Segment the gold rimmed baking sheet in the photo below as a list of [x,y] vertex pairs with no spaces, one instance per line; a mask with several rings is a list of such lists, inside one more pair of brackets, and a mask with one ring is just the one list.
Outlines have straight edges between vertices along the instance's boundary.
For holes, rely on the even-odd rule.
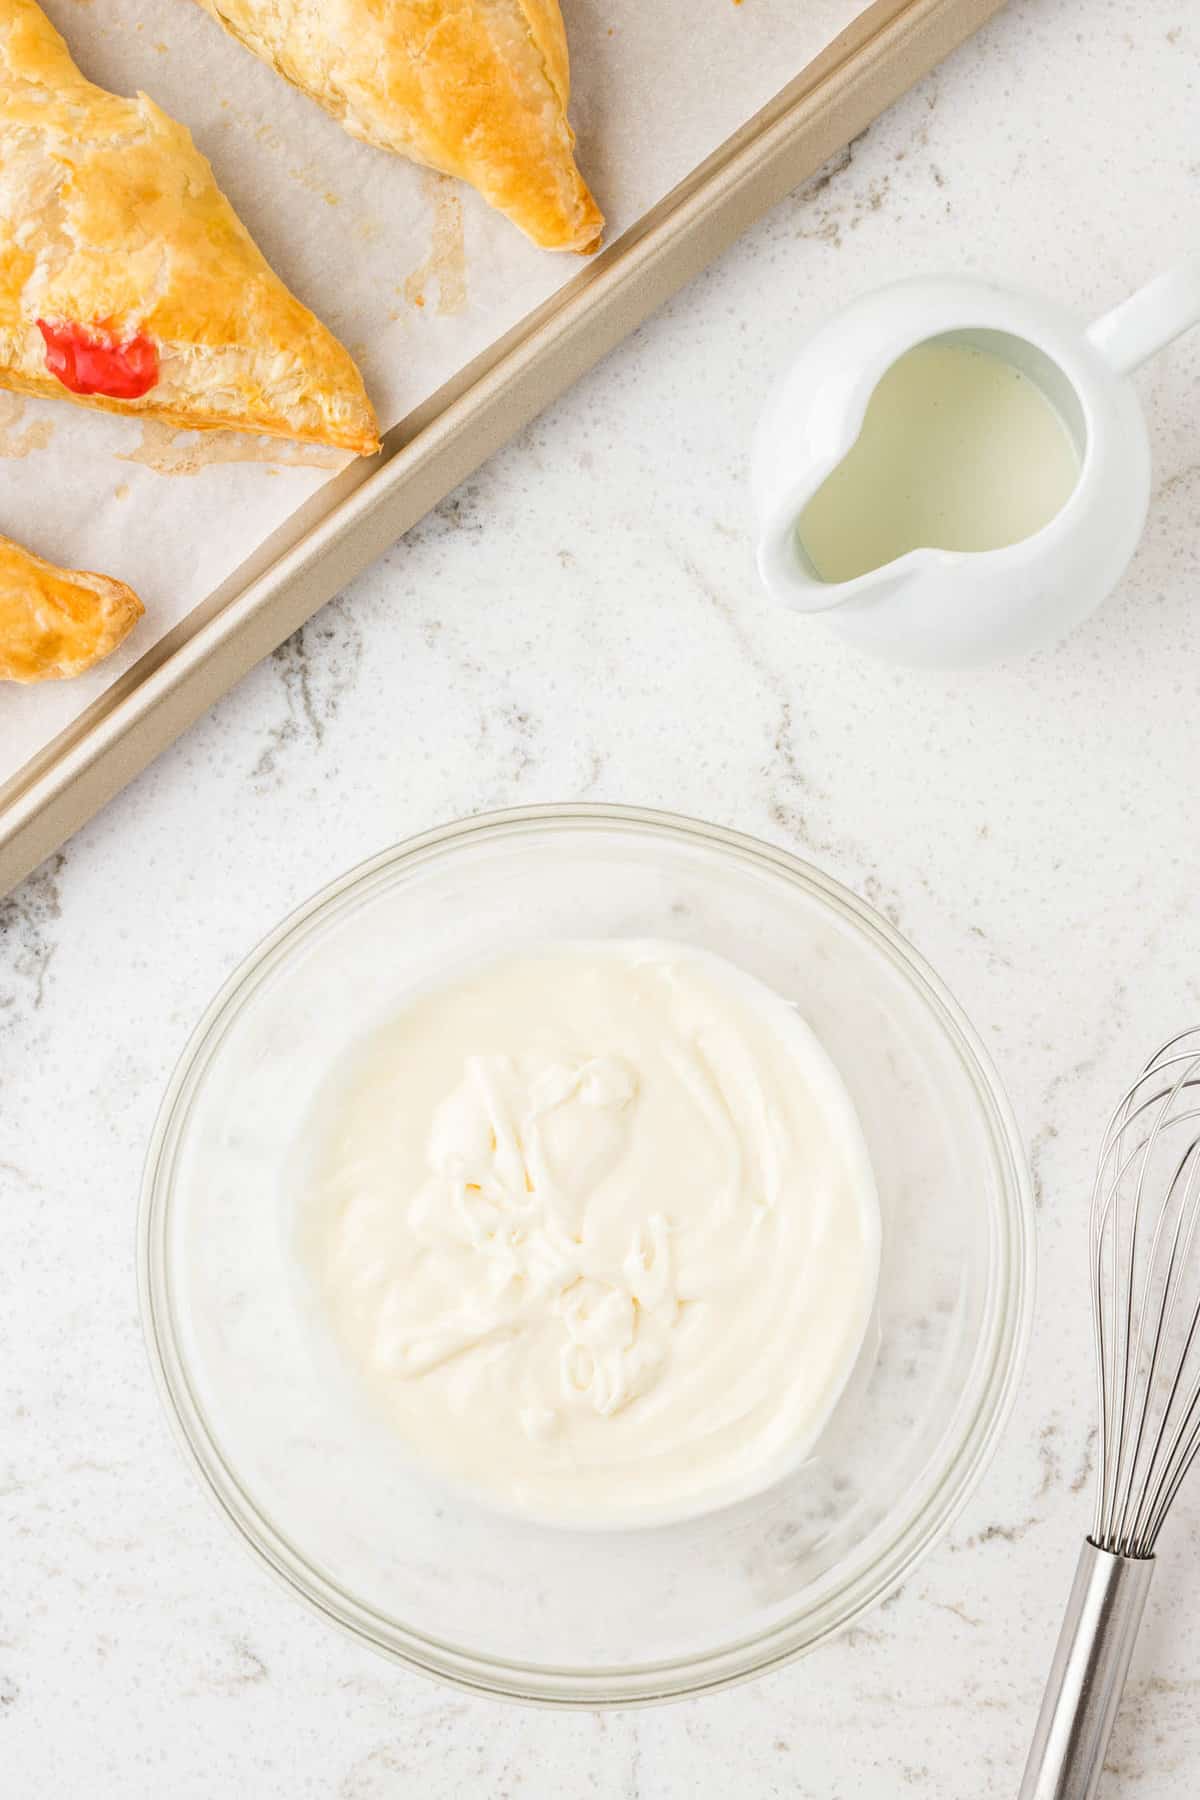
[[0,786],[0,892],[4,892],[63,841],[246,672],[684,283],[721,253],[747,226],[851,139],[998,9],[1004,0],[875,0],[751,118],[556,292],[490,343],[387,432],[381,457],[346,468],[309,495],[235,570]]

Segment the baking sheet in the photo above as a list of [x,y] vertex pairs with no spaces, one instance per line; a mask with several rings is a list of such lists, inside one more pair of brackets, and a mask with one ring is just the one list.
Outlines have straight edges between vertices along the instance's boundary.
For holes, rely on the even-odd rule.
[[[466,188],[353,141],[315,106],[228,38],[191,0],[48,0],[46,7],[87,75],[117,92],[145,91],[190,127],[223,186],[277,271],[350,347],[361,366],[385,430],[408,414],[580,271],[580,259],[540,253]],[[150,421],[114,418],[0,392],[0,529],[66,565],[98,568],[131,582],[146,600],[147,617],[117,657],[75,682],[0,688],[0,784],[11,778],[160,638],[180,622],[347,462],[337,453],[226,433],[181,433]],[[636,221],[762,106],[865,8],[861,0],[656,0],[652,7],[626,0],[563,0],[571,46],[578,158],[608,218],[608,243]]]

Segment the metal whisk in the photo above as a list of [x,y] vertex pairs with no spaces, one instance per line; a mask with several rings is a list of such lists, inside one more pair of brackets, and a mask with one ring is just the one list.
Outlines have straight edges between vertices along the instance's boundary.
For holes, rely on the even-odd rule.
[[1083,1546],[1020,1792],[1020,1800],[1089,1800],[1096,1793],[1152,1574],[1157,1539],[1174,1498],[1200,1450],[1200,1032],[1199,1027],[1178,1035],[1157,1052],[1119,1105],[1104,1137],[1092,1196],[1090,1258],[1098,1390],[1098,1482],[1093,1529]]

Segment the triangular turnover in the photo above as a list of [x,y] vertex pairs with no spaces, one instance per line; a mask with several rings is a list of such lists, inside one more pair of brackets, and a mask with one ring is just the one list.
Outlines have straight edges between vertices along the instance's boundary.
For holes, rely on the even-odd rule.
[[0,0],[0,386],[123,412],[145,413],[183,427],[225,426],[371,453],[379,444],[376,422],[356,366],[342,345],[275,275],[223,194],[187,131],[144,96],[122,99],[91,83],[77,70],[64,41],[33,0]]
[[350,134],[469,183],[543,248],[587,253],[597,248],[604,220],[574,161],[574,135],[567,117],[570,81],[567,41],[558,0],[199,0],[229,32],[338,118]]

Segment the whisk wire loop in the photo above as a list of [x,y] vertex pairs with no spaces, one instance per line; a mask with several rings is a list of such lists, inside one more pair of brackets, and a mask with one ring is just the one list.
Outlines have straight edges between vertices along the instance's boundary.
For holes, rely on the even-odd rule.
[[[1200,1212],[1200,1029],[1170,1039],[1150,1060],[1113,1113],[1103,1140],[1093,1191],[1089,1239],[1093,1323],[1096,1345],[1099,1469],[1092,1541],[1100,1548],[1129,1557],[1149,1557],[1170,1507],[1200,1448],[1200,1270],[1196,1253]],[[1187,1143],[1179,1149],[1180,1130],[1187,1129]]]
[[[1129,1514],[1129,1495],[1126,1499],[1126,1516],[1132,1516],[1132,1539],[1139,1543],[1158,1534],[1150,1529],[1157,1512],[1157,1501],[1173,1480],[1178,1461],[1187,1462],[1186,1440],[1200,1422],[1200,1370],[1193,1378],[1164,1455],[1163,1445],[1195,1346],[1200,1325],[1200,1301],[1193,1308],[1161,1414],[1158,1429],[1148,1457],[1136,1504]],[[1147,1379],[1150,1383],[1156,1379],[1160,1345],[1170,1342],[1180,1295],[1184,1288],[1200,1217],[1200,1138],[1190,1143],[1176,1169],[1171,1185],[1177,1185],[1187,1170],[1183,1199],[1179,1202],[1163,1300],[1159,1310]],[[1160,1224],[1169,1216],[1165,1209]],[[1200,1118],[1200,1111],[1189,1116]]]

